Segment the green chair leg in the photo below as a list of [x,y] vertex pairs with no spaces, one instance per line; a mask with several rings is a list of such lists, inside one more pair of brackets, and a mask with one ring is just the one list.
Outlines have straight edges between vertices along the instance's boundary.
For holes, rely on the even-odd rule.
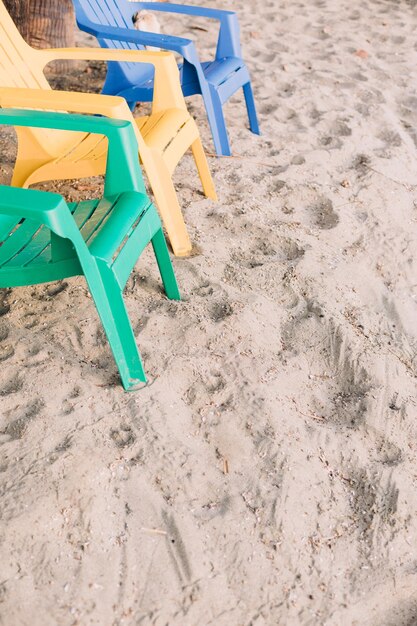
[[169,255],[168,249],[162,229],[160,229],[151,240],[161,276],[166,294],[169,299],[180,300],[180,295],[177,283]]
[[147,382],[142,362],[133,331],[126,309],[121,290],[113,273],[108,267],[106,266],[95,271],[89,270],[84,272],[94,301],[101,320],[119,371],[123,386],[127,390],[133,390]]

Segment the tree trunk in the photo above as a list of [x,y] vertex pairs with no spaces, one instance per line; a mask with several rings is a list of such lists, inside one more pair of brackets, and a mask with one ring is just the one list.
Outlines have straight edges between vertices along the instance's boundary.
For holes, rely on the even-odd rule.
[[29,14],[29,43],[35,47],[41,48],[50,47],[72,47],[75,45],[74,14],[72,0],[29,0],[30,9]]
[[19,29],[23,37],[28,41],[29,31],[29,4],[30,0],[4,0],[5,5],[11,16],[13,20]]
[[[29,44],[37,48],[58,47],[75,47],[75,21],[72,0],[5,0],[5,4],[23,37],[27,40]],[[62,71],[68,68],[69,64],[62,61],[53,65],[55,69]]]

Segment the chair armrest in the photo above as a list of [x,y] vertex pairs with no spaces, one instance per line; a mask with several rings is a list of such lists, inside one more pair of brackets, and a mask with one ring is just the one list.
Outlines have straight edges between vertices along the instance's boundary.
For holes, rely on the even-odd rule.
[[195,6],[161,2],[148,2],[129,2],[128,4],[132,7],[133,11],[138,11],[143,9],[171,13],[191,15],[221,20],[230,15],[235,13],[231,11],[214,9]]
[[[126,28],[121,28],[103,25],[79,19],[77,19],[77,23],[80,29],[91,34],[97,38],[116,41],[123,41],[140,45],[160,48],[180,54],[186,59],[190,55],[190,48],[193,47],[193,42],[189,39],[161,34],[153,33]],[[119,59],[110,59],[114,61]]]
[[25,189],[3,185],[0,185],[0,214],[15,216],[17,215],[29,219],[38,220],[42,222],[48,221],[53,212],[65,210],[70,211],[63,197],[59,194],[30,189]]
[[[139,151],[143,149],[144,141],[135,123],[131,112],[124,98],[116,96],[110,96],[98,94],[87,94],[79,92],[71,92],[22,88],[0,88],[0,107],[51,111],[61,111],[88,114],[77,118],[85,121],[84,132],[109,135],[109,124],[103,126],[104,131],[98,130],[97,122],[100,118],[92,117],[86,115],[103,116],[108,119],[124,120],[131,123],[139,146]],[[72,116],[65,116],[66,127],[51,126],[51,128],[59,128],[63,130],[75,130],[66,126],[71,123]],[[60,122],[55,118],[50,122],[55,125]],[[4,114],[0,112],[0,124]],[[26,124],[33,127],[37,124],[31,124]],[[105,118],[101,121],[105,124]],[[93,120],[92,125],[89,120]],[[39,127],[43,127],[42,122]]]
[[47,110],[63,111],[96,115],[102,115],[109,118],[124,119],[128,121],[132,121],[131,111],[123,97],[75,92],[56,91],[40,89],[18,88],[0,88],[0,107],[25,108]]
[[42,53],[45,65],[54,60],[92,60],[152,64],[155,68],[155,76],[153,112],[169,108],[178,108],[187,110],[180,83],[178,68],[174,56],[169,52],[164,51],[160,52],[140,50],[127,50],[92,48],[63,48],[59,49],[48,49],[37,51]]
[[30,189],[25,189],[0,185],[0,214],[20,218],[29,219],[44,225],[61,237],[68,238],[78,247],[83,245],[83,241],[67,204],[63,197],[59,194]]
[[[165,61],[162,60],[170,57],[170,52],[159,52],[143,50],[132,50],[110,49],[95,48],[91,47],[85,48],[80,48],[53,48],[38,50],[35,51],[40,54],[45,65],[53,61],[58,60],[108,61],[151,64],[156,68]],[[123,35],[123,29],[114,29],[114,33],[113,40],[119,32],[120,40],[122,40]],[[128,33],[125,37],[129,37]],[[139,31],[134,31],[139,34]]]
[[[61,112],[51,112],[51,108],[57,107],[68,110],[76,109],[85,110],[81,107],[72,105],[68,97],[74,95],[69,92],[52,92],[46,91],[41,95],[42,90],[35,90],[15,88],[0,88],[0,107],[24,107],[24,109],[10,108],[0,108],[0,125],[21,126],[34,128],[55,129],[104,135],[110,138],[120,130],[132,125],[130,120],[111,119],[89,115],[71,115]],[[50,109],[45,111],[31,110],[39,108]],[[46,96],[51,94],[50,99]]]

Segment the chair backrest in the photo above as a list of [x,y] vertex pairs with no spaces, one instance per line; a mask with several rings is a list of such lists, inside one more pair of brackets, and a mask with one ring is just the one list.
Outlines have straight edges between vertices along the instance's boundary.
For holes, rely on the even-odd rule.
[[[2,0],[0,0],[0,87],[6,87],[33,88],[50,90],[51,88],[43,72],[43,66],[30,46],[24,40],[10,16]],[[44,150],[66,142],[61,131],[47,131],[39,129],[22,129],[18,135],[24,135],[33,142],[40,144]]]
[[32,53],[32,48],[28,45],[20,34],[16,26],[11,18],[2,1],[0,0],[0,86],[7,87],[19,87],[51,89],[43,73],[41,65],[37,64],[37,60]]
[[[0,125],[28,128],[33,124],[35,127],[49,130],[58,129],[63,130],[69,134],[78,133],[92,133],[108,136],[108,151],[102,207],[107,215],[121,193],[136,192],[146,196],[146,191],[137,155],[138,147],[133,122],[96,116],[91,116],[39,111],[28,111],[24,109],[5,108],[0,111]],[[15,215],[0,212],[0,266],[5,263],[14,264],[23,257],[19,252],[24,249],[37,237],[36,243],[39,247],[39,253],[48,246],[51,241],[49,230],[40,232],[40,224],[33,206],[28,203],[34,219],[27,214],[23,221],[17,209]],[[114,238],[124,239],[126,235],[124,221],[120,221],[112,224],[115,230],[113,234]],[[91,214],[98,204],[98,200],[85,202]],[[52,229],[64,238],[67,233]],[[96,223],[92,232],[98,231],[99,223]],[[13,241],[9,238],[10,234],[14,234]],[[28,193],[29,200],[35,196]],[[51,224],[44,222],[51,230]]]
[[133,28],[132,16],[133,12],[132,8],[127,0],[74,0],[75,9],[83,13],[88,20],[94,23],[108,26],[124,28]]
[[[132,18],[134,12],[128,0],[73,0],[77,21],[80,25],[85,24],[89,21],[96,24],[124,29],[134,29]],[[127,82],[134,84],[142,79],[146,70],[142,64],[132,63],[109,63],[109,67],[121,74],[121,79],[125,78]],[[102,47],[127,50],[145,50],[144,46],[133,43],[103,39],[99,38],[98,41]]]

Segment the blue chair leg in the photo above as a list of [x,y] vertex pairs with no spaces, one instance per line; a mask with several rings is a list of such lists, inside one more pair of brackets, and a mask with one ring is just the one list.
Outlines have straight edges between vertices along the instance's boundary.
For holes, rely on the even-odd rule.
[[250,81],[243,86],[243,90],[247,109],[249,121],[250,129],[253,133],[260,135],[260,131],[256,109],[254,97]]
[[211,88],[208,90],[202,90],[202,94],[205,104],[207,115],[211,130],[216,153],[220,156],[231,156],[231,150],[226,127],[221,100],[216,90]]

